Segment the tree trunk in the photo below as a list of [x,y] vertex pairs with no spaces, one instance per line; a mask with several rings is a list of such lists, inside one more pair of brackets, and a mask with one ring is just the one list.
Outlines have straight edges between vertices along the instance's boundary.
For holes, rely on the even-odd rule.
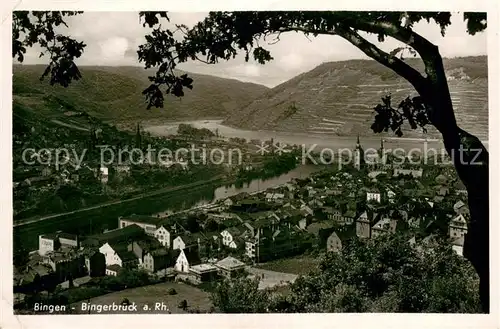
[[464,246],[464,255],[471,263],[475,269],[480,279],[480,299],[483,312],[489,313],[489,171],[488,167],[489,161],[488,152],[479,139],[463,130],[457,126],[442,60],[436,50],[431,61],[427,60],[426,65],[427,78],[430,83],[425,95],[422,95],[430,106],[429,117],[434,126],[442,133],[445,149],[452,159],[458,175],[466,187],[468,194],[468,201],[470,213],[470,219],[468,223],[468,232],[465,237]]
[[427,77],[423,77],[419,72],[397,58],[380,50],[351,29],[336,27],[335,32],[361,50],[368,56],[389,68],[408,81],[424,100],[428,110],[427,114],[430,121],[442,135],[445,148],[453,162],[459,177],[465,185],[468,192],[468,202],[471,216],[468,225],[468,231],[464,243],[464,255],[473,265],[480,279],[480,291],[481,305],[484,312],[489,313],[489,177],[488,166],[489,158],[487,150],[478,138],[460,129],[457,125],[442,59],[438,47],[413,32],[408,38],[396,34],[392,36],[416,50],[420,55],[424,63]]

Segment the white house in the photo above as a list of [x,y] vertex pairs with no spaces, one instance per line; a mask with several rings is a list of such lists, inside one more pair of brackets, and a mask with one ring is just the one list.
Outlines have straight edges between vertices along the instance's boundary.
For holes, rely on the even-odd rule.
[[369,190],[366,195],[367,199],[367,202],[372,201],[372,200],[377,202],[380,203],[381,201],[381,195],[380,191],[376,190]]
[[459,201],[455,203],[453,208],[454,208],[455,213],[459,214],[464,215],[469,213],[469,210],[465,203],[463,201],[459,200]]
[[196,252],[185,252],[184,250],[180,250],[179,254],[177,258],[176,263],[174,266],[174,270],[178,272],[185,273],[189,273],[189,270],[191,266],[197,265],[201,263],[201,262]]
[[40,255],[44,255],[55,250],[56,242],[57,242],[57,238],[50,235],[40,235],[39,238],[39,248],[38,252]]
[[269,202],[274,202],[279,203],[283,202],[285,195],[281,193],[267,193],[265,197],[266,201]]
[[189,273],[189,263],[185,254],[183,250],[181,250],[175,264],[174,268],[177,272],[188,273]]
[[228,198],[223,201],[225,202],[223,202],[226,207],[232,207],[230,206],[234,205],[234,200],[233,202],[232,198]]
[[396,196],[395,192],[391,191],[393,190],[388,189],[387,192],[387,197],[390,203],[394,203],[395,196]]
[[365,238],[369,238],[371,230],[370,225],[370,220],[368,219],[368,215],[366,211],[365,211],[357,218],[356,223],[356,234],[358,237]]
[[393,176],[396,177],[402,175],[410,175],[414,177],[412,178],[421,178],[423,174],[423,170],[421,169],[416,170],[399,168],[396,168],[395,167]]
[[168,248],[170,248],[170,244],[171,235],[169,231],[163,226],[159,226],[154,233],[155,238],[164,246]]
[[449,237],[453,239],[456,239],[460,237],[464,237],[467,232],[467,222],[465,218],[462,214],[461,214],[451,220],[449,224]]
[[177,236],[173,241],[172,245],[172,249],[175,250],[183,250],[185,248],[186,244],[183,240],[181,236]]
[[129,175],[130,173],[131,167],[128,165],[116,165],[115,168],[116,172],[120,174]]
[[386,233],[395,233],[396,229],[397,221],[391,219],[387,217],[384,217],[381,219],[373,225],[372,230],[372,236],[373,238],[379,235]]
[[39,236],[39,246],[38,253],[43,256],[49,252],[53,252],[61,247],[78,248],[79,244],[78,235],[69,234],[59,231],[52,234],[45,234]]
[[222,244],[233,249],[237,248],[236,242],[234,241],[237,236],[241,236],[243,232],[239,229],[235,227],[231,227],[226,229],[220,233],[222,237]]
[[134,224],[144,229],[145,233],[154,237],[157,230],[157,226],[162,219],[163,218],[150,216],[138,215],[134,214],[126,217],[119,217],[119,228],[123,228]]
[[312,215],[314,215],[314,211],[309,207],[305,204],[303,204],[302,206],[301,204],[300,210],[304,210],[307,214]]
[[188,234],[180,235],[175,238],[172,243],[172,249],[175,250],[192,249],[192,247],[196,247],[199,246],[201,239],[205,238],[205,236],[201,234],[197,233],[193,234]]
[[107,243],[104,244],[104,245],[99,248],[99,252],[101,252],[105,257],[106,266],[117,265],[118,265],[122,268],[122,261],[114,249]]
[[463,236],[457,238],[452,241],[452,248],[458,255],[463,256],[463,252],[464,238]]
[[117,276],[122,269],[122,268],[120,265],[114,264],[113,265],[107,266],[105,272],[106,275],[109,276]]
[[101,166],[99,171],[100,177],[102,183],[107,183],[108,181],[109,174],[108,169],[106,166]]
[[258,245],[258,239],[254,238],[252,238],[245,241],[245,256],[246,254],[249,258],[254,259],[256,256],[256,248]]

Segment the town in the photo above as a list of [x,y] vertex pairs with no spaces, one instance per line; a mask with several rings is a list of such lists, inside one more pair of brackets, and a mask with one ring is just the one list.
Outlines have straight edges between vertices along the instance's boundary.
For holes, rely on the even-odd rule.
[[[40,298],[65,303],[54,297],[70,290],[74,291],[86,287],[106,284],[108,292],[167,281],[180,282],[202,288],[212,282],[241,277],[260,278],[260,289],[270,289],[290,284],[297,276],[261,270],[261,265],[304,255],[313,251],[321,253],[339,253],[349,239],[376,239],[384,235],[406,234],[410,245],[416,248],[429,243],[437,236],[445,236],[457,254],[461,256],[470,212],[466,204],[467,191],[451,167],[437,164],[393,163],[390,154],[385,154],[383,140],[377,154],[369,158],[365,156],[359,137],[353,149],[354,163],[341,167],[331,166],[304,178],[296,178],[282,185],[253,193],[242,193],[208,204],[175,213],[130,214],[117,218],[117,228],[96,234],[81,236],[59,231],[38,236],[38,250],[31,252],[15,268],[14,287],[17,308],[28,312]],[[84,301],[100,294],[96,293],[79,297]],[[125,283],[112,279],[127,278]]]

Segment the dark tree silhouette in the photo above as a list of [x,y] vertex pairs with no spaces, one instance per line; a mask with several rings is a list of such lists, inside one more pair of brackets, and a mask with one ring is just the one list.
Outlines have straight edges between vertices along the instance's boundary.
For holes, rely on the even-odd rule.
[[[460,128],[457,124],[441,56],[438,47],[414,31],[414,24],[423,20],[437,24],[444,35],[451,22],[449,12],[305,12],[298,11],[274,12],[211,12],[207,17],[192,28],[182,25],[176,25],[173,31],[160,24],[169,20],[167,12],[140,12],[142,23],[154,29],[146,38],[146,43],[140,46],[138,52],[139,61],[147,68],[157,67],[156,75],[149,77],[151,85],[143,91],[147,102],[147,108],[164,106],[164,94],[171,94],[180,97],[184,95],[184,88],[193,89],[193,80],[186,75],[177,76],[174,70],[177,64],[192,60],[196,60],[211,64],[235,58],[238,53],[244,53],[247,61],[252,57],[262,65],[274,58],[259,42],[265,41],[274,36],[272,42],[278,42],[282,33],[298,32],[308,36],[328,35],[341,37],[373,59],[390,69],[409,82],[420,96],[405,100],[395,108],[391,105],[390,98],[385,98],[382,104],[375,108],[378,114],[372,127],[375,133],[390,129],[400,136],[402,122],[407,119],[412,128],[429,124],[434,125],[442,135],[445,148],[452,159],[459,177],[467,188],[471,218],[464,246],[464,254],[472,263],[480,278],[480,293],[483,310],[489,313],[489,179],[488,172],[489,154],[478,138]],[[19,12],[14,12],[13,23],[13,56],[22,62],[27,48],[37,44],[50,56],[50,63],[42,77],[50,76],[50,83],[66,86],[74,79],[80,79],[81,75],[73,60],[83,53],[84,44],[61,34],[56,34],[54,27],[65,25],[64,17],[74,15],[79,12]],[[486,13],[464,13],[464,19],[467,23],[467,32],[473,35],[486,29]],[[406,45],[388,53],[382,50],[362,36],[361,32],[377,35],[380,42],[390,37]],[[425,67],[425,75],[412,67],[399,56],[405,49],[419,55]],[[175,35],[181,33],[180,39]]]

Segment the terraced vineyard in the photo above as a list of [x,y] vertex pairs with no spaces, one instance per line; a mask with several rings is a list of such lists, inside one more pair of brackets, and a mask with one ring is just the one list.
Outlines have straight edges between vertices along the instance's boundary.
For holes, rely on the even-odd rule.
[[[359,61],[352,61],[325,63],[272,89],[251,103],[240,112],[228,118],[224,123],[247,129],[258,129],[332,135],[372,135],[370,128],[374,115],[373,107],[381,101],[381,97],[390,93],[396,103],[415,92],[411,85],[381,65],[373,61]],[[485,141],[488,133],[488,97],[486,57],[471,57],[467,58],[450,59],[445,61],[451,94],[457,119],[461,127],[475,134]],[[406,127],[404,137],[423,138],[421,137],[436,138],[440,136],[433,127],[428,127],[428,132],[424,135],[421,129],[413,130]]]

